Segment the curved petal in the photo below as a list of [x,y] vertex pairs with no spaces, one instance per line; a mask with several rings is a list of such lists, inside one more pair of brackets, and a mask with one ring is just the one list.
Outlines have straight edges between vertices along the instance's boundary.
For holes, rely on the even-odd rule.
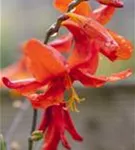
[[73,139],[78,141],[82,141],[83,139],[77,132],[76,128],[75,128],[72,120],[69,114],[68,109],[67,111],[65,108],[64,113],[65,127],[66,129],[71,135]]
[[42,117],[39,125],[38,130],[42,130],[44,133],[47,128],[49,124],[50,114],[48,111],[44,111],[42,115]]
[[100,23],[103,25],[107,24],[111,19],[114,14],[115,10],[116,10],[115,7],[103,5],[101,5],[101,6],[93,11],[94,18]]
[[34,79],[20,80],[18,80],[11,82],[8,78],[4,77],[2,79],[3,82],[8,88],[15,89],[19,92],[24,94],[25,93],[29,93],[34,91],[43,86],[50,81],[49,80],[49,79],[44,80],[44,82],[39,82]]
[[119,45],[119,49],[118,47],[116,54],[119,60],[120,59],[129,59],[130,58],[133,51],[133,47],[130,41],[126,39],[122,36],[121,36],[114,32],[109,30],[109,32],[114,39]]
[[132,71],[130,69],[123,71],[112,75],[109,77],[102,76],[100,77],[96,77],[92,75],[88,74],[85,73],[79,70],[76,70],[71,74],[72,80],[76,80],[80,81],[83,85],[93,87],[99,87],[103,86],[106,82],[113,82],[121,80],[129,77],[130,75],[131,77]]
[[74,40],[75,42],[73,51],[71,55],[69,56],[68,61],[70,68],[75,68],[75,67],[87,70],[87,72],[94,74],[96,70],[98,65],[98,49],[99,49],[94,41],[89,39],[88,37],[82,29],[75,23],[71,21],[65,21],[63,24],[63,26],[67,27],[69,31],[73,34]]
[[108,81],[111,82],[117,81],[128,78],[128,77],[132,75],[132,70],[131,69],[127,69],[127,70],[117,73],[113,74],[112,76],[108,77]]
[[45,137],[45,142],[43,148],[45,150],[57,150],[57,147],[60,141],[61,140],[64,147],[68,149],[69,150],[71,149],[70,145],[68,143],[64,134],[65,129],[65,125],[63,113],[63,105],[59,104],[61,105],[55,105],[46,109],[47,113],[49,113],[49,122],[48,127],[45,133],[46,134]]
[[57,76],[57,75],[62,73],[66,71],[64,59],[60,53],[56,50],[50,46],[45,45],[43,44],[39,41],[35,39],[32,39],[26,43],[24,47],[24,51],[26,56],[28,67],[29,70],[38,81],[42,81],[49,77]]
[[31,102],[33,107],[36,108],[40,108],[44,109],[50,107],[48,106],[56,105],[62,102],[63,100],[63,94],[65,90],[65,88],[63,84],[63,83],[55,81],[48,87],[48,88],[46,92],[41,94],[31,94],[27,95],[27,97],[30,101]]
[[124,4],[122,0],[97,0],[98,2],[102,4],[116,7],[120,8],[124,6]]
[[[3,78],[1,77],[7,76],[9,78],[14,80],[20,78],[24,78],[28,77],[26,78],[30,77],[30,74],[26,71],[26,67],[25,60],[26,59],[22,58],[20,59],[16,62],[10,65],[9,65],[1,70],[0,75],[0,79]],[[0,81],[0,86],[3,86],[3,82],[2,84],[1,79]]]
[[[74,12],[81,15],[88,16],[89,16],[92,10],[90,4],[89,6],[88,2],[81,2],[76,8]],[[71,0],[54,0],[54,4],[55,8],[62,12],[66,12],[68,9],[68,5],[73,1]]]
[[86,17],[71,13],[67,13],[67,14],[71,19],[74,23],[75,22],[81,29],[86,34],[84,35],[89,37],[89,39],[95,39],[97,41],[97,45],[99,45],[99,47],[105,49],[109,49],[111,51],[116,51],[117,47],[118,49],[118,44],[116,42],[112,37],[108,31],[99,23],[94,19],[91,17]]
[[76,80],[81,82],[84,86],[86,86],[90,87],[88,86],[93,87],[101,87],[102,86],[106,83],[107,79],[106,77],[96,77],[90,74],[86,73],[85,73],[82,71],[78,70],[74,70],[71,74],[71,76],[72,80]]
[[49,45],[61,52],[66,52],[70,51],[72,44],[72,42],[73,38],[71,33],[66,34],[68,35],[61,36],[61,37],[56,39],[53,41],[49,43]]
[[66,149],[71,150],[71,146],[69,144],[65,135],[63,134],[65,133],[61,133],[61,141],[63,145]]
[[58,129],[57,126],[55,126],[52,124],[56,122],[52,122],[51,125],[50,123],[46,132],[46,136],[44,138],[44,143],[42,149],[43,150],[57,150],[57,147],[59,143],[60,139],[59,127]]

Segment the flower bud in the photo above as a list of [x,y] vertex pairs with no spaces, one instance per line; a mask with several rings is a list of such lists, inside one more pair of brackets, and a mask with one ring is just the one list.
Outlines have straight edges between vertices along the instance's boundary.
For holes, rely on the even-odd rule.
[[43,131],[37,130],[33,132],[31,138],[32,141],[38,141],[42,139],[43,137]]

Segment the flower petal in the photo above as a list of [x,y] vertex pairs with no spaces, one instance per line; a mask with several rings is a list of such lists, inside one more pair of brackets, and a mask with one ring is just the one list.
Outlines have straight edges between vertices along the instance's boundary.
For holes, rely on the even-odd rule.
[[74,72],[72,72],[72,80],[76,80],[80,81],[83,85],[93,87],[99,87],[103,86],[106,82],[114,82],[124,79],[129,78],[127,77],[131,76],[132,72],[129,68],[128,70],[123,71],[112,75],[109,77],[102,76],[98,77],[92,76],[94,75],[87,74],[79,70],[74,70]]
[[75,42],[73,51],[71,55],[69,56],[68,61],[70,68],[74,68],[77,67],[87,70],[87,72],[92,73],[92,75],[96,71],[98,63],[98,49],[99,49],[94,41],[89,39],[88,37],[82,29],[75,23],[71,21],[65,21],[63,24],[63,26],[67,27],[69,31],[73,34],[74,40]]
[[73,70],[75,71],[71,72],[72,79],[75,80],[79,81],[85,86],[96,87],[100,87],[104,85],[107,81],[107,78],[105,77],[96,77],[90,74],[86,73],[82,72],[84,71],[77,70]]
[[69,150],[71,149],[71,147],[68,142],[66,137],[65,137],[64,133],[61,133],[61,141],[64,147]]
[[115,7],[103,5],[102,4],[99,8],[94,10],[93,13],[94,17],[97,21],[103,25],[107,24],[111,19],[114,14],[115,10],[116,10]]
[[108,81],[111,82],[117,81],[128,78],[128,77],[132,75],[132,70],[131,69],[127,69],[127,70],[114,74],[112,76],[108,77]]
[[66,71],[66,69],[64,63],[64,59],[60,53],[58,51],[51,47],[43,44],[39,41],[35,39],[32,39],[25,44],[24,49],[25,54],[28,62],[28,68],[29,70],[38,81],[42,81],[49,77],[57,76],[57,75],[62,73]]
[[73,38],[71,33],[67,33],[69,34],[62,36],[59,38],[58,38],[55,40],[49,43],[49,45],[53,47],[59,51],[62,52],[68,52],[71,48],[72,44],[72,40]]
[[116,7],[120,8],[124,6],[124,2],[123,4],[122,0],[97,0],[99,3],[107,5]]
[[39,82],[34,79],[20,80],[15,81],[11,82],[8,78],[4,77],[2,79],[3,82],[8,88],[15,89],[19,92],[23,94],[25,93],[29,93],[34,91],[38,89],[39,88],[40,88],[49,81],[48,80],[48,79],[43,82]]
[[67,13],[67,14],[71,19],[73,21],[79,25],[79,26],[83,31],[89,38],[90,39],[95,39],[97,41],[97,45],[101,46],[99,47],[105,49],[109,49],[111,51],[116,51],[117,47],[118,49],[118,44],[116,42],[112,37],[108,31],[99,23],[94,19],[91,17],[86,17],[71,13]]
[[55,128],[57,127],[52,124],[51,123],[48,127],[48,129],[47,129],[45,138],[43,148],[42,146],[42,150],[57,150],[57,147],[59,143],[60,139],[59,129]]
[[[5,76],[7,76],[9,78],[14,80],[19,78],[23,78],[30,77],[30,75],[26,70],[25,60],[26,59],[22,58],[20,59],[16,62],[12,64],[7,67],[3,68],[0,73],[0,79]],[[3,84],[0,80],[0,86],[3,86]]]
[[64,83],[60,83],[54,82],[55,83],[51,83],[53,84],[49,86],[45,93],[39,94],[32,94],[26,95],[28,99],[29,99],[32,104],[33,107],[36,108],[40,108],[44,109],[50,106],[59,104],[60,103],[63,101],[63,94],[65,90],[65,88],[63,84]]
[[129,59],[131,56],[133,49],[133,47],[130,41],[126,39],[122,36],[121,36],[114,32],[109,30],[109,32],[114,39],[119,45],[119,49],[118,47],[116,54],[119,60],[120,59]]
[[73,122],[69,114],[68,109],[67,111],[65,108],[64,113],[65,127],[66,129],[71,135],[73,139],[78,141],[82,141],[83,139],[77,132],[73,124]]
[[48,111],[44,111],[42,115],[42,118],[38,128],[38,130],[42,130],[44,133],[47,128],[49,124],[50,114]]
[[55,105],[53,106],[52,106],[46,109],[46,110],[49,114],[49,123],[48,128],[45,133],[45,142],[43,148],[43,150],[57,150],[57,147],[61,138],[60,134],[61,134],[62,131],[63,133],[64,128],[63,115],[62,110],[62,106],[60,105]]
[[[92,10],[91,7],[88,3],[89,2],[81,2],[76,8],[74,12],[81,15],[88,16],[89,16]],[[55,8],[62,12],[66,12],[68,9],[69,4],[73,1],[71,0],[54,0],[54,4]]]

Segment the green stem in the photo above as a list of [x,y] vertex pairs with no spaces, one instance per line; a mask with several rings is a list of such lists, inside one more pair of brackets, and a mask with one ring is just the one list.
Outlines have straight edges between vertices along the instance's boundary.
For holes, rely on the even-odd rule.
[[[30,134],[32,134],[36,127],[37,119],[38,111],[35,109],[33,109],[33,117],[31,130]],[[32,150],[33,148],[33,141],[31,140],[31,136],[28,140],[28,150]]]
[[[44,44],[47,44],[49,40],[50,37],[55,34],[58,33],[59,29],[60,29],[61,23],[69,18],[69,17],[65,14],[61,16],[57,19],[57,22],[52,25],[47,31],[44,42]],[[82,2],[87,1],[89,0],[75,0],[71,2],[68,7],[67,13],[71,11],[78,5]]]

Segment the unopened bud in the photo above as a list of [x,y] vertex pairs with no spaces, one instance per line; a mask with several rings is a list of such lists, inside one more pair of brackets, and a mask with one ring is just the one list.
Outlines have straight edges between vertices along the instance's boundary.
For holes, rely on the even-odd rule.
[[32,141],[38,141],[42,139],[43,137],[43,131],[39,130],[37,130],[33,132],[31,138]]

